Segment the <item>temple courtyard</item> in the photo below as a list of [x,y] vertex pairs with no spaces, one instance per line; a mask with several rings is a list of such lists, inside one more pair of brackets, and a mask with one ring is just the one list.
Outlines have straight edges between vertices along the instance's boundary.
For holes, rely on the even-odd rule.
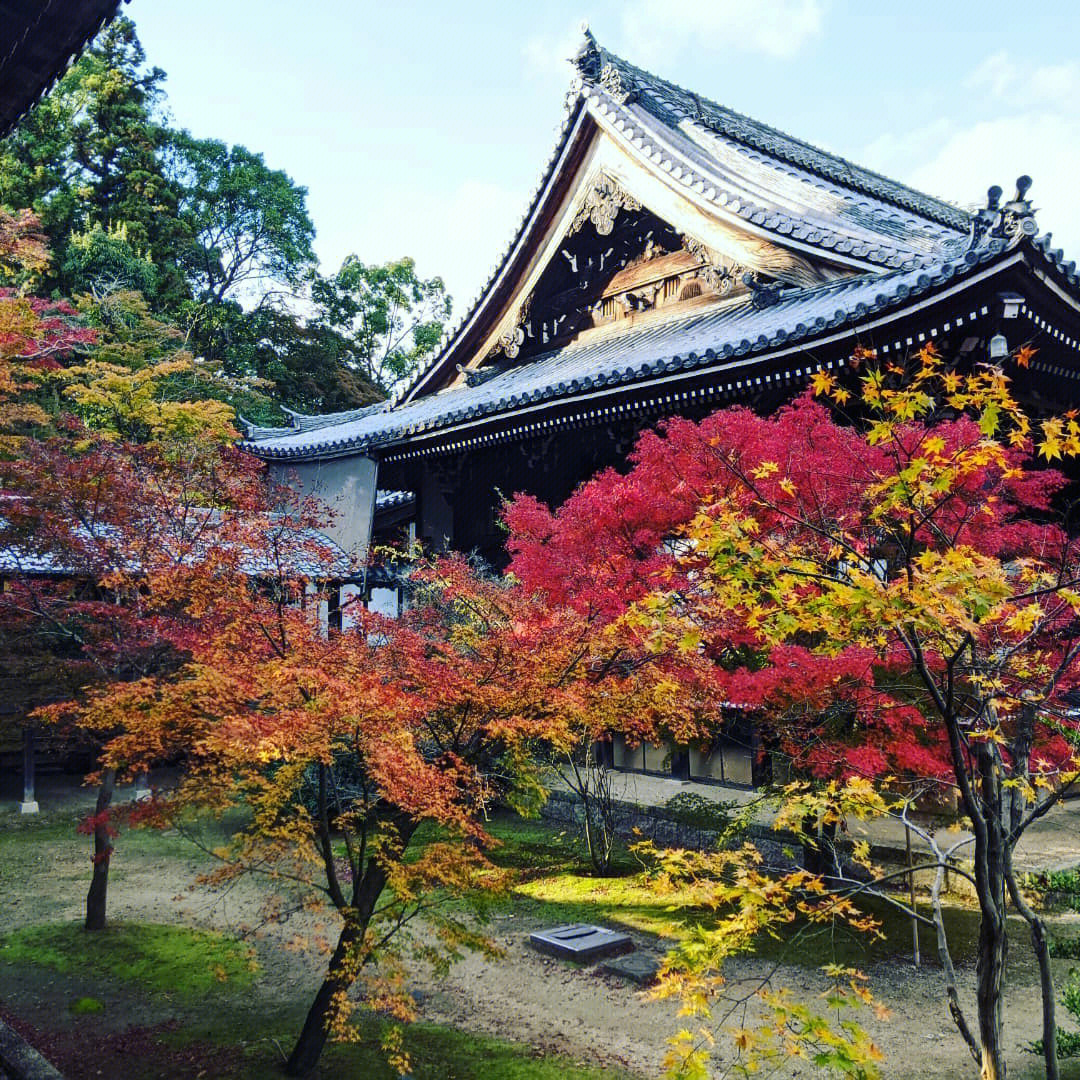
[[[253,928],[268,887],[255,879],[218,891],[195,882],[215,861],[187,839],[140,829],[118,837],[110,894],[112,926],[91,944],[80,931],[89,847],[75,826],[93,792],[68,777],[46,772],[39,785],[41,815],[20,818],[6,798],[0,840],[0,908],[9,914],[0,941],[0,978],[5,988],[2,1017],[34,1042],[70,1078],[263,1077],[280,1061],[319,981],[323,959],[317,950],[297,948],[320,930],[313,919],[298,917]],[[496,1076],[533,1080],[659,1077],[667,1039],[679,1025],[670,1002],[654,1001],[635,982],[602,973],[596,963],[575,964],[540,954],[527,945],[530,932],[568,922],[594,922],[629,932],[640,956],[656,960],[686,932],[662,899],[638,883],[634,859],[621,850],[614,878],[593,878],[575,829],[506,815],[491,825],[502,843],[497,862],[521,873],[506,901],[494,907],[487,929],[503,954],[493,959],[469,953],[442,978],[421,964],[412,965],[410,981],[420,1018],[405,1038],[416,1080]],[[786,951],[783,942],[762,942],[757,953],[725,964],[728,993],[751,992],[766,975],[809,999],[825,988],[819,965],[833,960],[861,968],[891,1016],[866,1022],[885,1059],[885,1078],[957,1076],[969,1060],[942,1003],[942,978],[929,934],[923,936],[921,969],[912,965],[910,923],[885,915],[886,940],[870,946],[847,936],[817,935]],[[1007,1030],[1038,1033],[1037,971],[1016,925],[1017,943],[1008,971]],[[396,1075],[368,1037],[365,1045],[333,1044],[314,1075],[326,1078]],[[1030,845],[1032,869],[1040,847],[1055,868],[1079,810],[1071,803],[1040,826]],[[948,911],[963,983],[972,966],[976,913],[958,896]],[[673,782],[638,776],[621,795],[659,804]],[[1010,1076],[1037,1078],[1040,1062],[1019,1043],[1009,1046]],[[1058,909],[1048,918],[1052,935],[1066,941],[1080,935],[1080,915]],[[682,784],[713,798],[731,799],[732,788]],[[795,1059],[783,1076],[814,1076],[815,1069]],[[367,1016],[360,1033],[370,1037],[384,1021]],[[1059,959],[1056,974],[1062,981],[1076,960]],[[212,847],[216,834],[208,830],[201,842]]]

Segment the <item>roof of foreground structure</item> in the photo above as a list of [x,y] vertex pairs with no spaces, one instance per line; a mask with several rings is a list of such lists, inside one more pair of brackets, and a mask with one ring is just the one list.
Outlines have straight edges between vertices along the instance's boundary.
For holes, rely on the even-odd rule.
[[91,40],[117,13],[122,0],[0,0],[0,137],[7,135],[19,120],[57,80]]
[[[1080,299],[1080,276],[1037,230],[1024,176],[1008,201],[994,187],[985,208],[972,213],[874,173],[649,74],[604,50],[587,31],[559,140],[513,238],[473,305],[445,337],[436,355],[393,402],[321,417],[292,416],[288,428],[249,428],[245,445],[262,458],[295,460],[365,453],[384,455],[438,436],[442,444],[503,416],[527,433],[544,411],[573,401],[597,409],[616,390],[662,388],[669,398],[702,372],[712,372],[732,390],[810,373],[799,353],[815,345],[887,323],[945,294],[965,290],[1023,261],[1073,302]],[[494,350],[528,313],[529,295],[565,240],[590,213],[601,237],[621,205],[654,210],[700,250],[735,261],[749,289],[684,312],[650,311],[600,332],[590,329],[512,365],[490,363]]]

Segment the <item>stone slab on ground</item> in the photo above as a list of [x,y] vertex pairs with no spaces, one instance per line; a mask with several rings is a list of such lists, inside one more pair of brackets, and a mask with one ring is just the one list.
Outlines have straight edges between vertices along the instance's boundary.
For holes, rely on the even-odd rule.
[[616,957],[603,961],[598,968],[599,973],[620,977],[641,986],[648,986],[656,981],[660,963],[647,953],[635,952],[625,955]]
[[529,943],[540,951],[556,957],[581,961],[589,961],[633,951],[633,943],[627,934],[588,924],[569,924],[542,931],[535,932],[529,935]]
[[0,1020],[0,1076],[12,1080],[64,1080],[62,1074],[35,1049],[28,1044],[17,1032]]

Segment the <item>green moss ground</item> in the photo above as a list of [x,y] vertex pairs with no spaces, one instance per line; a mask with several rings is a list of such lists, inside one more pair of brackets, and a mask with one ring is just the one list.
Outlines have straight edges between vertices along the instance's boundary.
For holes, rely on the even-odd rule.
[[88,932],[78,923],[31,925],[0,937],[0,965],[40,966],[65,975],[77,975],[103,980],[129,980],[150,992],[190,1000],[227,988],[239,992],[251,987],[256,969],[252,948],[225,935],[178,926],[140,923],[112,923],[102,931]]

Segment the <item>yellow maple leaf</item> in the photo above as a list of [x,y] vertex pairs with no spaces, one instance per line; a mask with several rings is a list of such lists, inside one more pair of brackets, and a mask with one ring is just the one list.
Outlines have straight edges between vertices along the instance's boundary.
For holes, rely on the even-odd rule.
[[1038,452],[1048,461],[1053,459],[1062,457],[1060,440],[1056,437],[1049,437],[1038,445]]

